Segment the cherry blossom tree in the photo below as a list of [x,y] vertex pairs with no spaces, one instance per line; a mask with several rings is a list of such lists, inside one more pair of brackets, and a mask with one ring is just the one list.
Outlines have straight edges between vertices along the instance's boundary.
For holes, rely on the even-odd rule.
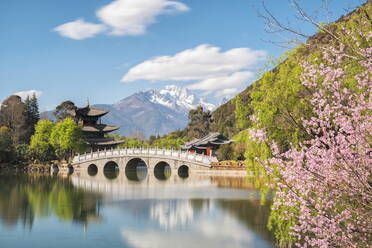
[[[273,142],[272,149],[273,158],[265,162],[258,161],[276,178],[275,190],[276,194],[274,199],[273,210],[281,213],[278,219],[291,223],[289,234],[297,240],[295,244],[298,247],[368,247],[372,240],[372,132],[372,106],[371,101],[372,47],[364,48],[356,44],[359,48],[351,53],[342,45],[324,49],[323,62],[315,63],[304,63],[304,73],[301,82],[311,95],[309,102],[314,110],[311,118],[302,120],[303,129],[311,138],[298,146],[294,146],[284,153],[280,153]],[[347,70],[350,63],[358,63],[362,69],[354,78],[350,80]],[[264,130],[251,131],[251,137],[261,142],[266,138]],[[366,35],[362,34],[367,42],[371,42],[372,32]]]

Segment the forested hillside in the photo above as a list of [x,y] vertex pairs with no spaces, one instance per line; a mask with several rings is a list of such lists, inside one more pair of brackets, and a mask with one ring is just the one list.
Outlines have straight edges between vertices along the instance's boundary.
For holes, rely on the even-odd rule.
[[[371,29],[370,13],[372,13],[372,2],[369,1],[357,9],[339,19],[335,22],[321,27],[319,31],[308,39],[305,43],[285,53],[282,58],[278,58],[276,63],[271,70],[264,72],[259,79],[232,99],[219,107],[213,112],[199,110],[190,112],[188,128],[163,136],[162,142],[167,140],[171,141],[175,138],[185,140],[190,140],[196,137],[198,138],[210,132],[219,132],[235,140],[234,144],[229,147],[222,146],[219,153],[221,159],[244,159],[247,163],[253,165],[255,157],[267,158],[271,156],[268,146],[264,144],[257,144],[250,139],[249,131],[259,129],[265,130],[268,140],[274,141],[278,144],[280,151],[285,151],[293,144],[297,144],[311,137],[302,128],[302,118],[311,118],[313,106],[308,102],[313,92],[303,86],[301,77],[304,71],[304,63],[319,64],[323,63],[322,53],[325,47],[334,47],[345,46],[345,50],[351,53],[356,49],[357,45],[361,47],[369,47],[368,41],[359,34],[367,34]],[[364,69],[354,60],[347,60],[343,65],[348,76],[346,83],[348,88],[353,88],[357,82],[354,77]],[[352,29],[358,33],[350,35]]]
[[[314,35],[304,44],[290,52],[285,60],[280,62],[275,68],[263,74],[261,78],[248,87],[237,96],[215,110],[212,114],[213,123],[211,126],[213,131],[218,131],[228,136],[233,136],[250,125],[248,116],[244,127],[237,125],[237,114],[240,114],[236,107],[237,105],[241,104],[249,116],[254,112],[259,112],[267,118],[263,120],[267,126],[273,125],[275,129],[286,129],[295,124],[297,117],[307,112],[305,98],[308,93],[301,86],[301,73],[303,72],[302,65],[304,61],[313,61],[318,59],[321,53],[321,48],[335,41],[331,34],[321,31]],[[328,26],[332,33],[337,33],[341,39],[353,46],[353,41],[351,37],[342,30],[352,29],[363,26],[366,31],[370,30],[371,26],[370,14],[372,13],[372,3],[368,1],[365,5],[342,17],[334,23]],[[350,73],[350,78],[358,72],[357,68],[349,68]],[[369,27],[359,22],[366,19],[369,21]],[[295,132],[292,127],[288,132]],[[237,102],[237,98],[240,98],[240,102]]]

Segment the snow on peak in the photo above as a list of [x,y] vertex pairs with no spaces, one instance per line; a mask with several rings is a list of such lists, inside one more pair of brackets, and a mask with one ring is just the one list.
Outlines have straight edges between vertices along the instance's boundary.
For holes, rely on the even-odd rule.
[[205,109],[209,110],[213,110],[216,106],[212,104],[207,102],[202,98],[199,97],[192,93],[187,89],[179,86],[173,85],[168,85],[163,88],[152,90],[145,92],[148,98],[151,102],[163,105],[179,112],[187,112],[192,109],[194,109],[198,106],[202,106]]

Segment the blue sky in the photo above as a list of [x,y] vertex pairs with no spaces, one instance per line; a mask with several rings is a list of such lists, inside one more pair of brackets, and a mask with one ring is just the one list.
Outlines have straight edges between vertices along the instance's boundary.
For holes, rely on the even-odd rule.
[[[62,0],[0,0],[0,101],[13,93],[33,90],[40,92],[39,101],[42,110],[51,109],[61,102],[68,99],[79,105],[84,105],[89,97],[91,103],[113,103],[140,90],[161,87],[168,84],[176,84],[196,91],[213,101],[218,101],[221,97],[230,96],[249,85],[255,79],[257,70],[264,63],[266,56],[279,56],[284,50],[262,40],[274,40],[275,36],[265,33],[263,20],[258,17],[257,10],[262,10],[261,0]],[[293,12],[287,0],[266,0],[266,5],[282,20],[293,20]],[[343,9],[357,6],[361,2],[356,0],[334,0],[329,3],[333,21],[346,12]],[[299,1],[305,9],[311,11],[322,5],[322,0]],[[306,32],[315,32],[311,27],[303,26]]]

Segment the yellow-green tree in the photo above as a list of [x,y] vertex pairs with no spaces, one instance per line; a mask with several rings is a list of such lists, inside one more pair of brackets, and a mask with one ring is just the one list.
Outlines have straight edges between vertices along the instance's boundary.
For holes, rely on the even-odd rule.
[[239,129],[237,130],[242,130],[248,127],[250,122],[249,119],[249,114],[251,113],[251,109],[250,104],[247,104],[243,103],[240,97],[240,95],[237,95],[234,100],[235,106],[235,126]]
[[33,136],[31,137],[30,148],[32,153],[34,157],[41,161],[46,161],[54,157],[54,149],[50,142],[51,133],[52,133],[54,127],[54,123],[48,120],[39,120],[35,127],[35,132]]
[[186,139],[187,138],[178,136],[177,133],[172,133],[170,134],[165,136],[157,139],[153,141],[152,146],[161,148],[174,149],[180,149],[180,147],[185,141]]
[[71,118],[67,118],[62,121],[55,124],[50,136],[50,144],[54,147],[56,156],[61,159],[65,159],[67,160],[72,157],[74,152],[80,152],[84,151],[85,147],[85,143],[81,127],[73,120]]

